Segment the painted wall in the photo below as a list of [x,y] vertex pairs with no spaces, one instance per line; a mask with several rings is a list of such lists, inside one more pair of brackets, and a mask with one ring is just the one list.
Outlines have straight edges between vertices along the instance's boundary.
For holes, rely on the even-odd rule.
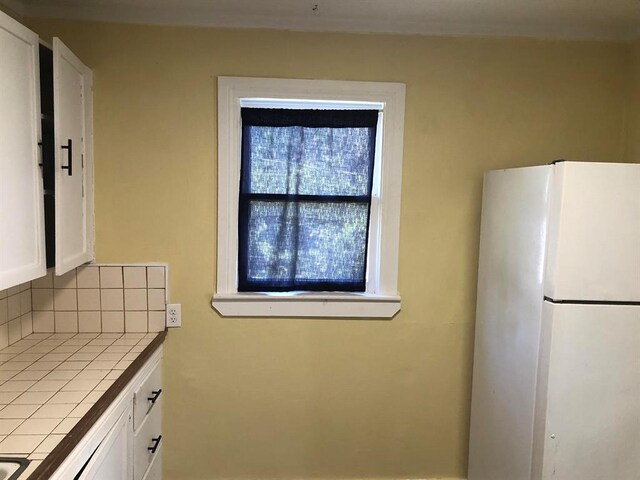
[[[31,21],[30,26],[46,37],[56,33],[94,70],[97,258],[101,262],[169,261],[171,301],[182,303],[183,328],[170,331],[165,351],[165,479],[465,477],[466,469],[477,260],[482,173],[487,169],[539,164],[560,158],[621,162],[624,156],[624,105],[628,101],[629,47],[620,44],[496,39],[468,39],[131,26],[110,24]],[[216,162],[216,77],[220,75],[405,82],[407,91],[399,288],[403,299],[402,311],[392,321],[220,318],[209,305],[215,282]]]
[[632,72],[630,76],[631,86],[631,97],[627,107],[628,117],[627,142],[626,161],[631,162],[640,163],[640,39],[634,43],[632,50]]

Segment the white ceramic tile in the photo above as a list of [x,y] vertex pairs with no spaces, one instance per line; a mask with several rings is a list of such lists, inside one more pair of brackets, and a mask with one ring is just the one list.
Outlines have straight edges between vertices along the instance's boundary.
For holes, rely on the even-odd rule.
[[154,266],[152,267],[147,267],[147,284],[148,288],[165,288],[165,267]]
[[115,366],[118,362],[114,360],[112,362],[111,360],[99,361],[95,361],[91,362],[86,368],[90,370],[100,370],[111,369],[115,367]]
[[15,343],[22,338],[22,327],[21,322],[19,318],[9,321],[8,326],[9,344]]
[[53,306],[53,289],[32,289],[32,309],[35,311],[52,311],[54,307]]
[[45,439],[45,435],[10,435],[0,442],[0,453],[7,454],[29,454],[34,451],[39,444]]
[[[89,345],[92,346],[106,346],[104,347],[111,345],[115,342],[115,339],[111,338],[104,338],[104,335],[108,335],[103,331],[103,333],[100,338],[95,339],[90,342]],[[118,318],[119,316],[119,312],[103,312],[103,319],[104,317],[104,313],[108,313],[108,317],[110,314],[115,313]]]
[[104,393],[103,391],[95,391],[95,390],[91,392],[84,398],[84,402],[91,403],[96,403],[101,397]]
[[46,371],[22,371],[12,378],[16,380],[37,381],[42,379],[47,373]]
[[40,391],[29,391],[23,393],[11,403],[17,405],[41,405],[47,402],[54,394],[54,392]]
[[83,417],[89,410],[93,405],[92,403],[80,403],[80,404],[76,406],[68,416],[71,417]]
[[61,419],[27,419],[12,433],[19,435],[25,435],[42,434],[46,435],[52,432],[56,426],[60,423]]
[[0,299],[5,298],[7,297],[8,293],[8,292],[5,288],[4,290],[0,290]]
[[165,317],[166,315],[164,311],[148,311],[148,332],[159,332],[165,330]]
[[64,288],[66,289],[54,289],[54,311],[77,311],[78,307],[77,298],[77,289]]
[[99,336],[99,334],[95,332],[84,332],[86,333],[81,333],[77,334],[75,338],[82,338],[90,341],[90,340],[94,339]]
[[125,312],[125,332],[146,332],[148,328],[147,323],[147,311],[140,312],[137,311],[133,312]]
[[54,275],[54,288],[57,289],[71,288],[75,289],[77,286],[76,277],[76,273],[75,269],[73,269],[66,273],[61,276]]
[[69,357],[70,362],[71,361],[92,361],[98,357],[99,353],[93,352],[78,352]]
[[142,267],[135,266],[133,267],[123,267],[124,275],[124,288],[140,288],[144,289],[147,285],[146,272],[146,267],[142,266]]
[[56,370],[63,371],[78,371],[83,369],[90,363],[87,361],[66,361],[58,366]]
[[130,346],[118,345],[111,345],[104,350],[105,353],[128,353],[130,352],[131,348]]
[[60,391],[55,394],[49,401],[48,403],[53,404],[79,404],[87,395],[87,391]]
[[96,392],[97,391],[105,391],[113,384],[115,380],[108,379],[106,379],[102,381],[95,387]]
[[100,354],[94,359],[99,361],[112,360],[117,361],[122,360],[125,355],[124,353],[112,352],[105,352]]
[[120,311],[124,310],[124,304],[123,289],[101,289],[101,307],[102,311]]
[[53,311],[33,311],[33,326],[34,332],[54,332],[54,315]]
[[33,311],[25,314],[20,317],[21,327],[21,333],[22,337],[28,336],[33,333]]
[[165,289],[148,289],[148,309],[156,311],[165,310]]
[[2,298],[4,299],[0,299],[0,324],[4,324],[8,322],[8,299],[6,298]]
[[125,310],[130,311],[147,311],[147,289],[124,289]]
[[99,353],[97,354],[104,352],[107,347],[103,345],[87,345],[78,350],[78,353]]
[[53,270],[49,270],[45,276],[32,281],[32,288],[34,289],[49,288],[53,288]]
[[52,350],[52,353],[67,353],[71,354],[76,352],[83,348],[83,347],[75,345],[61,345]]
[[8,290],[8,296],[11,296],[19,293],[20,291],[20,286],[18,285],[16,286],[10,287]]
[[[70,412],[74,409],[74,405],[68,404],[51,404],[47,403],[41,407],[34,413],[29,417],[34,418],[59,418],[61,419],[67,417]],[[3,412],[0,409],[0,418]]]
[[130,366],[132,362],[132,361],[127,360],[123,360],[119,362],[112,368],[119,370],[124,370]]
[[19,361],[34,362],[42,358],[43,356],[42,354],[36,353],[24,352],[14,356],[12,359],[14,361]]
[[0,419],[0,435],[7,435],[13,432],[24,420],[22,419]]
[[69,358],[72,354],[66,353],[50,353],[45,355],[39,360],[44,361],[57,361],[61,362]]
[[8,297],[8,317],[9,321],[18,318],[21,314],[21,308],[20,293]]
[[50,371],[57,367],[61,364],[61,362],[51,361],[39,361],[34,363],[25,370],[31,371],[29,370],[43,370]]
[[70,380],[78,374],[78,370],[55,370],[49,373],[43,372],[47,375],[42,379],[49,380]]
[[0,385],[0,392],[23,392],[27,390],[37,382],[34,381],[9,380]]
[[31,288],[31,282],[25,282],[19,286],[21,292],[28,290]]
[[31,311],[32,307],[31,291],[30,289],[20,293],[21,315],[23,315]]
[[123,278],[122,267],[100,267],[100,287],[104,289],[105,288],[123,288]]
[[71,430],[77,423],[81,419],[77,418],[66,418],[60,422],[54,429],[52,433],[57,434],[68,434]]
[[56,332],[62,332],[60,333],[69,332],[78,332],[78,316],[76,311],[56,311],[54,314],[54,327]]
[[110,312],[102,311],[102,332],[124,332],[124,312]]
[[22,392],[0,392],[0,404],[4,405],[9,404],[19,396],[20,396]]
[[100,288],[99,271],[99,267],[91,266],[84,266],[77,269],[77,285],[78,289],[93,288]]
[[67,391],[83,391],[87,393],[95,388],[98,384],[100,380],[81,380],[73,379],[63,387],[62,386],[62,391],[66,392]]
[[77,289],[78,305],[78,310],[83,311],[99,311],[101,307],[100,302],[100,289]]
[[56,392],[69,382],[66,380],[40,380],[28,389],[29,391],[36,392]]
[[1,410],[0,411],[0,418],[20,418],[25,419],[30,417],[38,409],[38,405],[8,405]]
[[75,379],[78,380],[101,380],[108,374],[110,370],[84,370],[79,372]]
[[122,373],[122,371],[118,370],[112,370],[106,375],[105,379],[114,380],[118,378]]
[[50,453],[55,447],[65,436],[60,434],[55,434],[51,435],[48,435],[45,440],[38,445],[34,452],[35,453]]

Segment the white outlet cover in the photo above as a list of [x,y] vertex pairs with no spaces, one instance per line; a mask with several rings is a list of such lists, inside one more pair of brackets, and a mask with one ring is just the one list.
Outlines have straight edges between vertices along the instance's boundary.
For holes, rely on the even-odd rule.
[[166,326],[171,328],[176,327],[181,327],[181,304],[168,304],[166,308],[167,308],[166,313]]

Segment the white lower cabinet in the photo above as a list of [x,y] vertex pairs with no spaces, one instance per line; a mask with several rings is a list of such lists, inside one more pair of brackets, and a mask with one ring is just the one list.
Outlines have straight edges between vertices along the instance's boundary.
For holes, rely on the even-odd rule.
[[123,390],[51,477],[50,480],[161,480],[162,476],[161,454],[162,450],[161,415],[162,402],[161,375],[162,346],[161,345]]
[[129,480],[133,478],[133,467],[131,443],[132,441],[132,408],[128,408],[122,415],[93,454],[83,471],[76,476],[76,480],[111,480],[116,479],[125,480]]

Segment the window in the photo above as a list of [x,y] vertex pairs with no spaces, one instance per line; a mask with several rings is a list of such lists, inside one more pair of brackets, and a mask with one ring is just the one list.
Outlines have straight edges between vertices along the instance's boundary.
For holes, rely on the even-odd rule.
[[390,318],[400,309],[400,299],[397,292],[397,268],[404,104],[404,84],[220,77],[218,81],[218,203],[217,288],[211,304],[224,316],[298,316]]

